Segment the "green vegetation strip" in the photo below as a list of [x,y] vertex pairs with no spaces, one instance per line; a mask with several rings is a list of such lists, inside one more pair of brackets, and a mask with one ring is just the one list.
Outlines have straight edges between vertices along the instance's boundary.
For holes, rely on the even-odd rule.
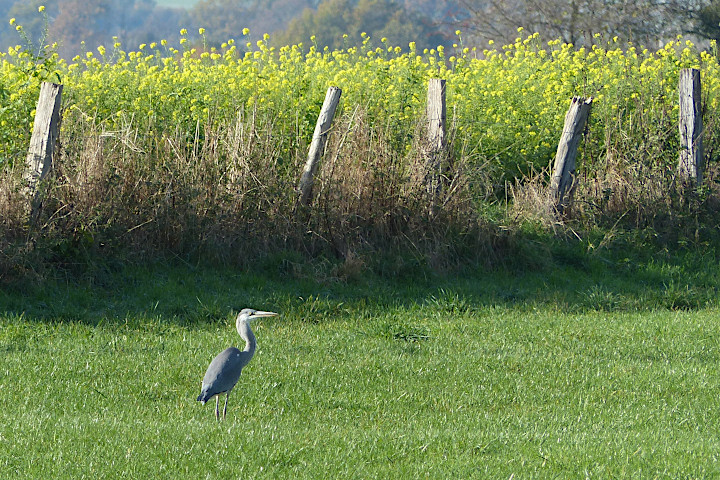
[[[0,462],[1,478],[241,478],[481,478],[588,477],[605,478],[710,477],[718,475],[720,408],[720,340],[716,299],[692,308],[676,309],[660,306],[663,295],[680,296],[667,284],[673,269],[667,268],[656,283],[636,274],[629,278],[645,285],[622,296],[612,292],[625,286],[606,269],[566,272],[561,269],[518,275],[498,272],[464,279],[422,278],[408,285],[376,279],[343,283],[170,267],[135,269],[78,282],[53,281],[0,292]],[[256,323],[259,350],[231,396],[227,421],[217,424],[211,408],[195,402],[205,367],[217,352],[240,341],[232,325],[232,312],[246,306],[280,311],[283,316]],[[717,279],[686,286],[696,297]]]

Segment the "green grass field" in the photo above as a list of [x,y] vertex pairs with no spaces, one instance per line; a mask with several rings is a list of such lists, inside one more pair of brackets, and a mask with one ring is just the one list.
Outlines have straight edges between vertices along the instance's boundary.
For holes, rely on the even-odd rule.
[[[69,281],[56,279],[0,289],[0,478],[9,478],[489,478],[714,478],[720,475],[720,370],[716,261],[704,257],[705,269],[690,277],[693,261],[653,261],[630,268],[617,259],[585,260],[579,269],[557,264],[522,273],[501,271],[442,277],[426,274],[405,282],[372,277],[348,283],[285,277],[265,270],[262,274],[161,265],[100,273]],[[240,341],[232,325],[232,312],[246,306],[281,312],[282,316],[255,324],[259,348],[231,398],[227,421],[216,423],[212,406],[195,402],[206,365],[217,352]]]

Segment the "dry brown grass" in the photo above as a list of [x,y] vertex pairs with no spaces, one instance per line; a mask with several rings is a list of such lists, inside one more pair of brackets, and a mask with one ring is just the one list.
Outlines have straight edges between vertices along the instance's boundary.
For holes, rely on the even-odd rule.
[[0,203],[6,240],[18,241],[28,233],[43,245],[59,245],[64,256],[84,252],[120,250],[138,258],[164,253],[190,258],[206,257],[218,261],[242,264],[279,250],[296,250],[312,256],[329,253],[345,260],[348,272],[359,268],[373,252],[404,250],[439,264],[450,257],[455,241],[448,236],[472,236],[474,243],[482,244],[480,221],[468,200],[467,183],[456,163],[444,160],[445,185],[438,195],[430,195],[416,170],[424,161],[420,144],[398,152],[389,127],[373,125],[360,107],[337,118],[314,187],[313,202],[308,210],[298,209],[296,186],[308,146],[301,141],[290,142],[277,136],[271,118],[259,118],[255,111],[239,114],[233,123],[218,126],[212,122],[189,138],[178,131],[144,135],[130,120],[122,130],[104,132],[96,120],[73,110],[65,114],[62,146],[51,178],[48,182],[37,224],[29,230],[24,223],[18,186],[22,165],[4,171]]
[[[127,260],[141,260],[160,255],[176,256],[189,260],[249,265],[266,256],[285,251],[299,252],[307,258],[327,255],[340,260],[332,270],[338,278],[351,278],[398,253],[412,262],[444,269],[465,263],[491,264],[502,257],[517,226],[530,223],[545,232],[588,231],[597,228],[650,228],[679,237],[698,237],[700,227],[713,227],[720,196],[714,187],[716,174],[712,164],[706,175],[706,187],[701,193],[677,184],[672,167],[652,160],[663,144],[648,141],[644,151],[632,147],[632,138],[618,130],[594,136],[583,145],[574,204],[563,219],[556,218],[549,193],[547,171],[537,172],[499,188],[487,161],[453,129],[449,132],[449,154],[442,158],[440,172],[429,172],[423,140],[424,124],[419,120],[409,145],[398,140],[390,124],[384,125],[359,108],[347,109],[336,119],[315,184],[311,208],[298,208],[296,187],[308,147],[302,134],[290,139],[279,134],[271,117],[262,117],[255,109],[242,110],[231,122],[208,122],[191,134],[178,131],[155,132],[130,117],[119,130],[105,131],[101,122],[76,110],[67,110],[63,124],[62,145],[35,224],[28,226],[21,187],[22,164],[0,171],[1,273],[15,269],[29,253],[58,263],[103,252],[119,253]],[[481,205],[501,205],[506,217],[492,222],[483,216]],[[427,188],[430,176],[437,181],[438,188]]]

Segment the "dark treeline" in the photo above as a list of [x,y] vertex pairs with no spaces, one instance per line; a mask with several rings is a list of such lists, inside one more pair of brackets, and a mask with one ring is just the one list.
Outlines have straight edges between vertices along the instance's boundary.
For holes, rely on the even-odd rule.
[[[22,25],[25,33],[36,48],[42,43],[58,42],[60,54],[67,59],[101,45],[112,46],[117,38],[126,50],[165,39],[175,45],[181,28],[186,28],[191,41],[201,42],[197,31],[201,26],[206,32],[204,42],[210,46],[218,46],[230,39],[243,40],[243,29],[249,28],[253,39],[269,32],[273,45],[301,44],[310,45],[312,36],[319,47],[339,48],[360,43],[363,31],[376,40],[385,37],[390,44],[404,47],[413,40],[419,49],[451,45],[458,41],[454,31],[461,29],[465,45],[480,46],[491,39],[497,42],[512,42],[517,35],[517,27],[524,27],[527,32],[539,32],[546,38],[557,38],[576,44],[591,42],[597,32],[606,38],[615,36],[647,45],[683,34],[700,40],[720,38],[720,0],[373,0],[202,0],[190,9],[161,7],[153,0],[0,0],[0,11],[5,12],[5,19],[0,25],[0,48],[5,52],[9,46],[26,43],[16,30],[16,25]],[[41,5],[45,7],[43,15],[37,12]],[[15,26],[9,23],[10,18],[16,19]]]

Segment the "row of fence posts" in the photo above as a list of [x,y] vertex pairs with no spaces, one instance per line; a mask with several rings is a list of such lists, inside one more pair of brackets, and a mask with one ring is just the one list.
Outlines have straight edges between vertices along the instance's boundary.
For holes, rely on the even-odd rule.
[[[41,87],[26,164],[25,181],[26,191],[30,204],[31,219],[35,217],[40,204],[42,182],[51,170],[60,130],[62,85],[45,82]],[[678,168],[680,178],[697,186],[701,184],[703,164],[701,91],[700,72],[696,69],[682,69],[679,78],[679,126],[681,145]],[[571,101],[557,149],[552,171],[550,190],[558,216],[562,216],[572,201],[573,193],[577,184],[575,175],[577,154],[581,138],[586,130],[592,104],[592,98],[575,97]],[[435,210],[436,200],[441,190],[441,176],[442,160],[446,154],[446,81],[442,79],[430,79],[426,106],[427,134],[424,151],[426,188],[431,197],[431,211]],[[306,161],[299,181],[297,205],[303,210],[311,204],[314,179],[323,154],[342,92],[340,88],[332,86],[328,90],[317,121]]]

